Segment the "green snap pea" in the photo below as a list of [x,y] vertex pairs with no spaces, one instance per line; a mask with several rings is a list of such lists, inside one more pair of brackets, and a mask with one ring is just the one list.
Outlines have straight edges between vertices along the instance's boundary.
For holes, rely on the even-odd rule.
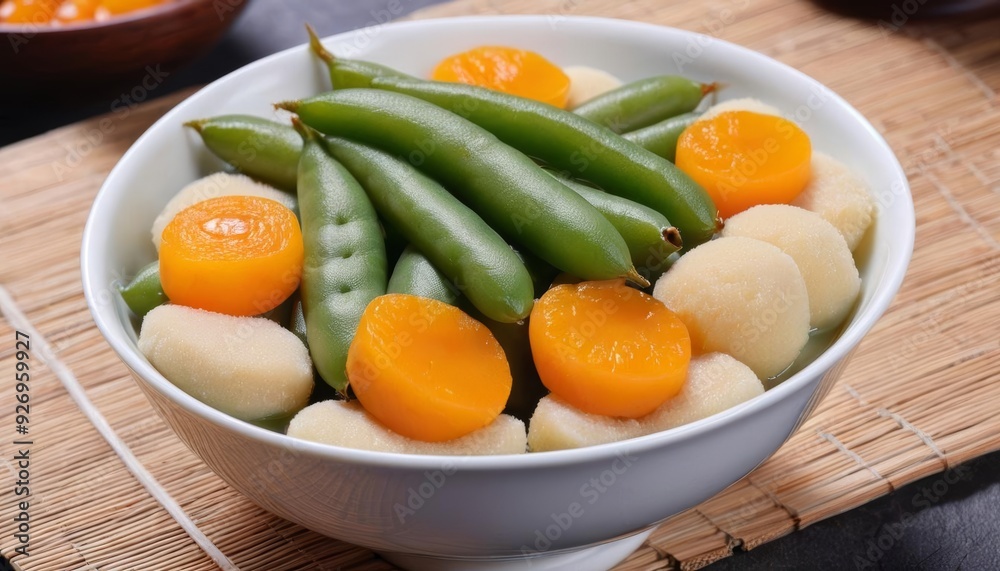
[[338,89],[362,87],[368,87],[372,77],[379,76],[388,76],[406,78],[414,77],[382,65],[366,61],[341,58],[337,58],[324,47],[320,39],[310,25],[306,25],[310,40],[310,47],[314,54],[327,64],[332,85]]
[[669,265],[668,258],[681,248],[680,234],[663,215],[652,209],[627,199],[609,194],[571,179],[560,177],[562,182],[585,198],[589,202],[610,221],[624,238],[629,248],[633,263],[639,273],[652,281],[666,270]]
[[399,93],[367,89],[349,89],[335,91],[301,101],[281,103],[276,106],[298,113],[303,122],[327,134],[356,141],[408,159],[458,197],[510,242],[520,245],[559,269],[587,279],[608,279],[624,276],[641,284],[647,283],[632,267],[627,245],[611,224],[585,200],[547,174],[524,154],[503,143],[484,129],[434,105]]
[[158,268],[158,261],[154,261],[142,268],[128,284],[119,288],[120,293],[126,304],[135,315],[141,318],[152,309],[169,301],[162,288]]
[[299,156],[302,148],[302,139],[288,126],[261,118],[245,115],[225,115],[207,119],[192,121],[184,124],[199,133],[207,148],[220,158],[236,167],[239,171],[265,183],[290,192],[295,192]]
[[538,158],[576,178],[591,181],[608,192],[648,206],[666,216],[680,231],[686,246],[690,248],[709,240],[721,225],[715,205],[703,189],[669,161],[623,138],[609,129],[577,115],[540,102],[470,85],[406,79],[380,76],[371,80],[371,87],[412,96],[453,111],[497,136],[500,140],[530,156]]
[[456,198],[443,187],[408,163],[380,150],[340,138],[330,137],[326,147],[333,157],[346,167],[360,183],[383,220],[429,260],[481,311],[492,319],[504,322],[516,322],[526,317],[530,312],[534,300],[531,278],[522,262],[502,237],[471,209]]
[[656,154],[673,162],[675,159],[677,142],[682,132],[700,117],[700,113],[685,113],[637,130],[626,133],[621,136]]
[[[500,140],[531,156],[539,158],[561,170],[571,172],[574,178],[592,181],[608,192],[643,204],[663,214],[679,229],[687,247],[692,248],[710,239],[721,226],[716,207],[705,191],[669,161],[619,136],[611,130],[573,113],[539,102],[484,88],[454,83],[432,82],[403,76],[397,71],[365,62],[334,57],[325,50],[321,51],[314,49],[327,66],[335,89],[342,87],[345,82],[336,78],[346,74],[352,78],[350,85],[394,91],[419,98],[455,112],[497,136]],[[699,101],[703,88],[699,85]]]
[[305,142],[298,167],[297,187],[304,247],[304,257],[301,293],[309,350],[317,370],[325,382],[341,392],[347,388],[346,363],[347,352],[363,312],[371,300],[386,292],[387,266],[384,242],[376,213],[364,190],[350,172],[327,153],[324,139],[296,120],[292,120]]
[[412,246],[407,246],[397,261],[388,282],[387,293],[401,293],[439,300],[450,305],[456,305],[460,295],[456,287],[422,254]]
[[697,107],[704,95],[714,90],[714,85],[705,85],[680,76],[662,75],[643,79],[629,83],[591,99],[576,107],[573,112],[618,133],[626,132],[645,127],[674,116],[692,111]]

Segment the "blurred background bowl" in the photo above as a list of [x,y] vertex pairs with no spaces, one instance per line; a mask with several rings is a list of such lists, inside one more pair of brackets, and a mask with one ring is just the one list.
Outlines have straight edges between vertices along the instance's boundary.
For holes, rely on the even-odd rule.
[[219,40],[250,0],[170,0],[164,4],[116,16],[104,21],[89,21],[65,25],[0,23],[0,80],[8,96],[13,92],[23,94],[54,89],[99,86],[110,88],[136,72],[148,68],[147,74],[169,72],[201,55]]

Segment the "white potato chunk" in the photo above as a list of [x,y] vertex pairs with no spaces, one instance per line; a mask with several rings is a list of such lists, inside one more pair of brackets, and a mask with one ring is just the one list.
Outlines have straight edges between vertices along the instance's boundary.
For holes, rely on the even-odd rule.
[[873,199],[865,183],[845,165],[826,154],[813,152],[811,164],[812,176],[809,183],[792,204],[817,213],[824,219],[831,223],[842,235],[851,251],[855,250],[874,218],[875,211]]
[[314,385],[312,365],[307,349],[298,337],[271,320],[254,317],[236,317],[168,303],[153,309],[143,319],[138,344],[140,350],[157,370],[172,383],[195,398],[223,412],[244,420],[254,420],[291,415],[306,405]]
[[740,237],[722,237],[701,245],[682,256],[655,284],[654,295],[678,315],[688,328],[694,354],[719,352],[731,355],[751,368],[759,378],[766,379],[777,375],[793,362],[807,341],[810,328],[809,303],[805,282],[793,259],[775,246],[759,240]]
[[842,322],[853,305],[859,293],[861,281],[851,253],[844,239],[835,227],[815,213],[795,206],[775,204],[755,206],[728,219],[721,236],[738,236],[760,240],[773,244],[792,257],[804,278],[808,294],[811,326],[820,329],[836,326]]
[[404,437],[381,424],[356,401],[341,401],[329,400],[310,405],[296,415],[289,425],[287,435],[301,439],[349,448],[398,453],[444,455],[485,455],[520,454],[526,452],[526,434],[524,422],[503,413],[489,425],[453,440],[441,442],[425,442]]
[[570,66],[563,69],[570,80],[570,85],[567,104],[567,109],[572,109],[591,99],[621,86],[623,82],[606,71],[586,66]]
[[220,172],[199,179],[187,185],[169,201],[154,221],[151,230],[154,246],[159,250],[163,228],[181,211],[195,204],[213,198],[232,195],[243,196],[253,196],[271,199],[280,203],[293,210],[297,208],[296,198],[290,194],[275,189],[269,186],[259,183],[244,175]]
[[535,452],[583,447],[623,440],[655,433],[706,418],[750,399],[765,392],[762,383],[747,366],[730,356],[722,353],[711,353],[691,359],[687,377],[680,393],[667,401],[648,415],[637,419],[618,418],[585,413],[551,395],[541,399],[529,423],[528,442],[531,451]]
[[740,98],[722,101],[712,106],[703,113],[699,120],[709,119],[725,112],[732,111],[748,111],[768,115],[781,116],[780,110],[755,98]]

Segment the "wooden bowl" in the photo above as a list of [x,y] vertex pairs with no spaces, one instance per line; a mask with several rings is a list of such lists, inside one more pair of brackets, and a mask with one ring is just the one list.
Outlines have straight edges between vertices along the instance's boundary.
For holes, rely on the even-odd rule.
[[55,27],[47,24],[0,24],[0,80],[6,87],[19,91],[42,87],[65,87],[127,77],[145,69],[149,82],[162,81],[164,70],[170,70],[199,56],[216,43],[242,10],[248,0],[172,0],[162,5],[126,14],[101,22],[93,21]]

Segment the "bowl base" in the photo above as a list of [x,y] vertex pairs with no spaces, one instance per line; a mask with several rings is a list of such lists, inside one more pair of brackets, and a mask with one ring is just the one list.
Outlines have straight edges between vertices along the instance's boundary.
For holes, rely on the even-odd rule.
[[542,554],[520,558],[459,558],[437,557],[394,552],[377,552],[382,558],[399,567],[408,571],[520,571],[524,570],[541,571],[606,571],[625,559],[643,544],[654,529],[650,529],[634,535],[594,546],[571,551],[562,551],[550,554]]

